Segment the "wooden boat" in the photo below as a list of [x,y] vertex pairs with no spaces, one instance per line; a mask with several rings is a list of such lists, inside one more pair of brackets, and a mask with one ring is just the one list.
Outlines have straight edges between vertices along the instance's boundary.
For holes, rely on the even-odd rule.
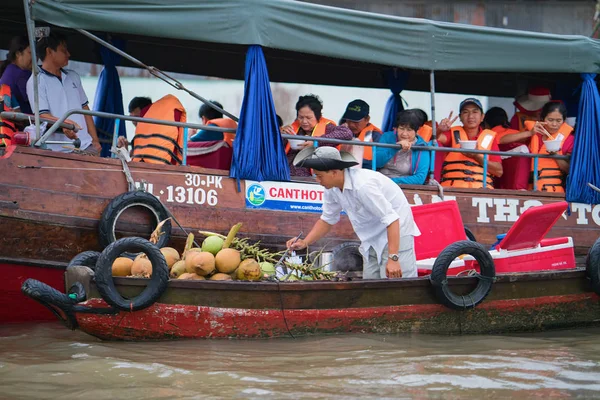
[[[113,159],[97,159],[76,155],[57,154],[33,148],[11,147],[0,155],[0,253],[12,257],[1,265],[0,275],[15,277],[0,284],[0,304],[10,303],[9,293],[15,293],[28,276],[28,266],[52,265],[48,279],[35,275],[38,279],[50,282],[70,258],[85,250],[102,250],[106,243],[99,233],[103,213],[114,199],[129,190],[121,162]],[[287,238],[308,231],[318,216],[318,199],[321,188],[311,182],[252,182],[242,180],[239,184],[225,172],[194,167],[150,166],[132,162],[130,167],[134,179],[159,199],[182,227],[173,227],[173,245],[180,246],[186,232],[202,229],[225,233],[233,223],[243,222],[245,235],[270,247],[281,246]],[[380,74],[395,65],[410,70],[412,75],[406,89],[425,90],[434,74],[441,78],[437,89],[447,92],[467,91],[475,93],[511,96],[515,93],[519,68],[544,73],[543,82],[572,82],[578,79],[573,68],[566,63],[550,63],[540,59],[498,68],[497,61],[478,48],[488,48],[490,31],[446,25],[438,27],[457,35],[456,42],[464,43],[467,34],[479,61],[477,72],[465,73],[472,65],[460,64],[460,59],[444,64],[444,70],[436,70],[437,54],[418,61],[381,50],[386,47],[373,45],[374,53],[354,52],[342,53],[345,41],[329,46],[327,52],[315,53],[311,46],[284,41],[285,36],[272,35],[278,42],[264,48],[276,80],[292,81],[301,76],[304,81],[345,85],[357,82],[357,64],[365,74],[357,84],[374,87],[386,86]],[[446,189],[442,198],[456,200],[466,226],[481,243],[491,244],[529,207],[564,200],[562,195],[526,192]],[[149,37],[152,46],[141,45],[141,51],[153,64],[166,69],[174,65],[182,65],[178,72],[187,72],[191,62],[176,62],[184,52],[172,52],[172,40],[183,40],[187,46],[203,43],[204,55],[223,56],[223,38],[213,41],[210,34],[192,30],[197,37],[177,37],[176,32],[185,31],[179,25],[173,32],[170,20],[158,19],[165,29],[156,29],[163,37]],[[137,43],[144,32],[137,24],[113,26],[98,18],[106,14],[95,12],[96,5],[77,5],[82,17],[72,25],[67,24],[71,17],[62,4],[48,0],[32,4],[39,18],[60,25],[100,30],[104,27]],[[573,236],[578,255],[586,253],[600,233],[600,205],[571,204],[571,215],[564,214],[548,236]],[[582,40],[570,42],[524,33],[522,42],[513,37],[508,52],[525,53],[534,45],[527,41],[535,37],[535,46],[576,54],[583,70],[598,64],[594,58],[598,53],[589,50],[596,45]],[[226,46],[223,70],[212,68],[219,63],[194,63],[194,67],[209,68],[195,72],[238,79],[241,68],[233,67],[254,39],[243,36],[232,39],[233,43]],[[116,225],[117,234],[147,236],[156,220],[143,213],[130,209]],[[442,194],[433,186],[405,186],[404,190],[411,204],[427,204],[441,200]],[[379,22],[370,15],[361,17],[378,32],[377,36],[398,46],[398,37],[412,37],[393,31],[389,37],[380,32],[381,23],[401,29],[408,29],[398,18],[381,16]],[[349,223],[345,218],[320,245],[330,247],[356,239]],[[265,0],[258,3],[253,18],[257,21],[281,11],[277,2]],[[248,192],[253,185],[259,185],[264,194],[274,190],[271,202],[253,201]],[[343,22],[345,18],[355,18],[359,13],[342,9],[338,21],[332,21],[336,30],[354,25]],[[73,53],[82,53],[87,60],[91,46],[78,38],[72,42]],[[311,4],[297,3],[307,15],[321,16],[322,8]],[[205,26],[211,26],[210,13],[205,10],[199,16],[207,18]],[[298,194],[309,199],[300,198],[305,208],[298,211]],[[145,6],[133,0],[128,0],[132,7]],[[408,41],[402,45],[410,46],[419,41]],[[299,68],[289,68],[291,59]],[[6,315],[0,314],[0,320],[7,323]],[[243,26],[251,25],[246,17]],[[414,33],[428,31],[416,29]]]
[[[332,282],[278,282],[202,281],[169,280],[166,262],[156,247],[138,238],[124,238],[108,246],[95,264],[95,272],[84,266],[72,266],[67,269],[68,296],[38,281],[28,279],[23,285],[23,292],[51,309],[67,326],[106,340],[144,340],[202,338],[256,338],[356,332],[371,333],[486,334],[574,327],[596,323],[600,307],[600,240],[595,244],[588,261],[588,270],[576,267],[571,238],[561,241],[552,239],[545,245],[541,239],[564,210],[567,203],[547,205],[528,210],[520,221],[513,226],[495,251],[487,252],[482,245],[469,241],[452,241],[465,233],[461,230],[452,235],[452,225],[461,227],[456,202],[445,202],[437,205],[417,206],[416,218],[425,235],[416,245],[418,262],[425,266],[431,259],[423,259],[448,242],[453,242],[435,257],[430,276],[415,278],[366,281],[361,280]],[[129,249],[146,251],[153,266],[152,279],[112,277],[112,262],[121,252]],[[475,266],[478,272],[472,276],[457,277],[460,263],[468,268]],[[450,217],[442,219],[430,211],[442,207]],[[540,221],[533,227],[532,221]]]

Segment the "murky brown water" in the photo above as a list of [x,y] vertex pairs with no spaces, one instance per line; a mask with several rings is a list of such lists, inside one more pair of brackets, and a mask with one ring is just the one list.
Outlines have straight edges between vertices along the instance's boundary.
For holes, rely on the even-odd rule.
[[0,326],[0,399],[118,399],[290,398],[354,398],[369,399],[392,398],[420,399],[497,398],[523,399],[538,398],[600,398],[600,329],[592,329],[506,336],[439,337],[422,335],[404,336],[361,335],[248,341],[220,340],[139,343],[102,342],[83,333],[68,331],[58,324]]

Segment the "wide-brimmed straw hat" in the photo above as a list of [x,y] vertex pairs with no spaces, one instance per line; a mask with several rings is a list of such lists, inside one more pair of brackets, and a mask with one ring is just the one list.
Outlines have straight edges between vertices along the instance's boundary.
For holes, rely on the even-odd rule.
[[358,164],[357,160],[349,153],[344,151],[338,151],[335,147],[323,146],[317,148],[311,147],[304,149],[297,154],[293,161],[294,166],[298,167],[311,168],[318,171],[340,170],[354,166]]
[[529,89],[527,94],[518,97],[514,103],[515,106],[521,111],[527,111],[532,112],[540,110],[545,104],[551,100],[551,95],[549,89],[544,87],[534,87]]

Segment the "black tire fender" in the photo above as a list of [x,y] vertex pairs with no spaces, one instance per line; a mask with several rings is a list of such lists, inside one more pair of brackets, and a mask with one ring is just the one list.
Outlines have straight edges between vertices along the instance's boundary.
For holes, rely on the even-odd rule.
[[465,226],[464,228],[467,239],[471,241],[477,242],[477,240],[475,236],[471,230]]
[[600,237],[595,242],[590,249],[586,258],[586,268],[587,274],[590,279],[592,288],[596,294],[600,295]]
[[[153,195],[147,192],[141,191],[130,191],[122,194],[113,198],[103,212],[99,225],[99,243],[103,248],[116,241],[115,231],[117,222],[122,213],[126,210],[133,207],[143,207],[147,209],[152,213],[156,220],[156,226],[159,222],[168,219],[170,215],[162,203]],[[170,240],[171,234],[171,225],[169,220],[162,227],[163,234],[156,245],[159,248],[167,246]]]
[[[435,260],[430,277],[430,280],[434,289],[437,299],[444,305],[452,309],[463,310],[474,308],[485,299],[491,290],[495,277],[495,268],[493,260],[489,252],[482,244],[468,240],[464,240],[452,244],[446,247]],[[465,295],[457,295],[451,291],[448,285],[447,278],[447,271],[450,265],[456,258],[463,254],[468,254],[474,257],[478,263],[480,268],[480,274],[474,275],[480,280],[474,290]]]
[[85,251],[78,254],[72,258],[68,265],[69,266],[84,266],[88,267],[93,270],[94,270],[98,259],[100,255],[100,252],[94,251]]
[[77,328],[78,324],[74,313],[73,308],[76,304],[86,299],[86,293],[81,283],[75,282],[69,290],[68,294],[63,293],[44,283],[33,279],[26,279],[21,287],[22,293],[38,302],[50,310],[60,320],[64,323],[66,327],[73,330]]
[[[144,309],[150,306],[157,301],[167,288],[169,277],[169,270],[165,259],[159,248],[145,239],[136,237],[129,237],[120,239],[108,245],[101,254],[98,260],[95,273],[95,279],[98,290],[104,300],[110,305],[120,310],[129,311],[135,311]],[[124,298],[117,290],[114,283],[112,275],[112,265],[115,259],[120,256],[124,252],[145,253],[152,265],[152,275],[148,285],[141,294],[131,299]]]

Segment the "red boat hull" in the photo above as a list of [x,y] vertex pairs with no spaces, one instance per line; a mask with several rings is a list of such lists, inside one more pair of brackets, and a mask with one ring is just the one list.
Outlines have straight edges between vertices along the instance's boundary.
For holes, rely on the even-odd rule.
[[0,262],[0,324],[26,322],[56,321],[56,318],[50,310],[39,303],[21,293],[21,286],[26,279],[31,278],[41,281],[62,292],[65,292],[65,279],[64,274],[66,266],[61,263],[44,262],[43,266],[37,262],[3,258]]
[[[469,311],[455,311],[438,304],[431,304],[335,309],[244,309],[156,303],[145,310],[134,312],[121,312],[115,315],[77,314],[77,321],[81,330],[104,340],[152,340],[206,338],[259,338],[344,333],[429,333],[433,334],[504,333],[513,331],[534,330],[579,326],[588,323],[590,310],[597,315],[600,310],[599,297],[592,292],[573,295],[549,296],[521,299],[488,301]],[[92,299],[83,304],[95,308],[104,308],[108,305],[101,299]]]

